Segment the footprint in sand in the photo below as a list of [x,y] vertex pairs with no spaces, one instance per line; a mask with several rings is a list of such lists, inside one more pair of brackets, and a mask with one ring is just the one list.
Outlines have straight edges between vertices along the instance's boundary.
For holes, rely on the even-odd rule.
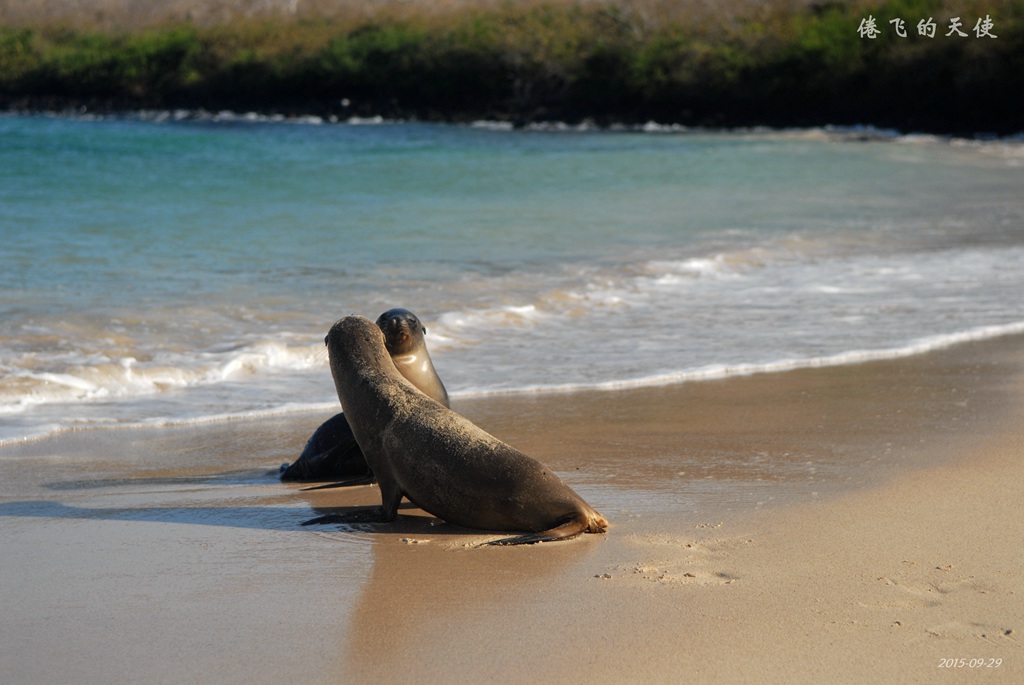
[[602,580],[617,580],[640,587],[653,585],[682,587],[691,586],[728,585],[740,580],[738,575],[722,569],[722,564],[729,551],[750,544],[751,540],[722,538],[702,539],[661,533],[657,534],[638,534],[627,536],[626,541],[629,546],[643,550],[642,559],[616,565],[594,576]]
[[890,600],[873,605],[888,608],[934,608],[942,606],[954,595],[963,592],[986,594],[993,590],[971,576],[957,576],[950,565],[922,568],[913,562],[905,562],[903,569],[896,573],[877,577],[877,581],[893,588]]
[[1014,628],[991,623],[991,618],[959,616],[960,596],[967,594],[996,595],[1000,592],[998,588],[987,585],[972,575],[964,575],[951,565],[931,565],[905,561],[902,567],[887,575],[879,576],[874,580],[886,586],[885,599],[869,603],[861,603],[860,606],[873,612],[897,610],[901,613],[894,624],[902,627],[915,626],[921,632],[916,632],[911,642],[923,642],[938,639],[960,642],[970,639],[978,639],[995,644],[1006,644],[1007,640],[1016,641]]

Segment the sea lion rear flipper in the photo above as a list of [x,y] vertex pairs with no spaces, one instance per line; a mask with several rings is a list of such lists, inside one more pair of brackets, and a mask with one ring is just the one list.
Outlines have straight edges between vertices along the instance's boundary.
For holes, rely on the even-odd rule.
[[574,517],[553,528],[535,533],[492,541],[483,544],[491,546],[504,545],[532,544],[542,542],[573,539],[587,530],[588,522],[583,517]]

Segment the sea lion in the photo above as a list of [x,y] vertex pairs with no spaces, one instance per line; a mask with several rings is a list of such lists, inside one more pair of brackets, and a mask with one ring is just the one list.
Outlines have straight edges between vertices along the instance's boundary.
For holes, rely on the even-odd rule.
[[384,334],[386,348],[399,372],[417,388],[444,405],[450,407],[448,394],[433,365],[425,343],[426,328],[412,312],[398,307],[382,313],[378,318],[376,324]]
[[372,483],[373,476],[356,442],[344,413],[338,413],[319,426],[307,442],[298,459],[290,464],[283,464],[280,469],[279,476],[282,481],[309,481],[343,479],[345,484]]
[[[340,485],[350,485],[372,482],[373,476],[359,448],[343,413],[339,413],[326,421],[314,432],[297,460],[289,465],[283,465],[280,470],[281,481],[302,481],[344,479]],[[425,342],[426,329],[416,315],[406,309],[394,308],[381,314],[375,323],[384,332],[385,344],[394,364],[401,374],[420,390],[446,406],[450,406],[447,392],[432,363]]]
[[520,544],[571,538],[585,532],[600,533],[607,529],[607,521],[544,465],[496,438],[437,401],[420,392],[400,374],[390,359],[382,330],[363,317],[349,316],[335,323],[326,338],[332,374],[340,400],[356,440],[378,480],[382,499],[381,507],[345,514],[332,514],[307,521],[303,525],[338,522],[389,522],[395,519],[402,496],[429,513],[451,523],[475,529],[523,532],[527,534],[495,541],[488,544]]

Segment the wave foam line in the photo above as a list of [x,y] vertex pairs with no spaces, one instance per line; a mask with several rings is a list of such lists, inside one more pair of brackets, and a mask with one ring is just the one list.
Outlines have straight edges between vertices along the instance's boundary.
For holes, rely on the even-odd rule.
[[528,387],[501,389],[465,389],[450,393],[453,398],[588,391],[609,391],[664,386],[682,383],[745,376],[763,373],[781,373],[800,369],[830,367],[904,358],[949,348],[963,343],[987,340],[1008,335],[1024,334],[1024,321],[1009,324],[985,326],[957,333],[924,337],[900,347],[871,350],[854,350],[822,357],[803,359],[788,359],[771,362],[742,364],[714,364],[692,369],[631,379],[584,384],[538,385]]
[[[681,383],[752,375],[760,373],[778,373],[801,369],[838,366],[908,357],[948,348],[965,343],[992,339],[1009,335],[1024,334],[1024,321],[1007,324],[984,326],[956,333],[923,337],[904,346],[874,350],[854,350],[817,358],[780,360],[773,362],[729,365],[725,364],[710,365],[694,369],[639,378],[590,384],[549,385],[502,389],[464,389],[450,393],[453,399],[521,394],[564,393],[583,391],[609,391],[671,385]],[[164,417],[122,424],[101,424],[51,427],[49,432],[10,439],[0,438],[0,447],[42,440],[61,433],[94,430],[126,430],[162,427],[185,427],[280,416],[295,413],[341,410],[335,402],[318,403],[289,403],[277,407],[182,418]]]
[[111,431],[153,429],[151,428],[176,428],[280,417],[292,414],[319,412],[340,412],[342,407],[336,402],[320,402],[318,403],[290,403],[275,407],[260,409],[252,409],[190,417],[157,417],[140,421],[121,423],[101,423],[66,425],[50,424],[38,427],[32,434],[11,438],[0,437],[0,447],[29,443],[43,440],[65,433],[106,430]]
[[60,402],[100,400],[151,396],[168,390],[213,385],[232,379],[265,371],[302,370],[313,368],[322,363],[321,344],[292,347],[273,341],[268,341],[245,346],[229,354],[201,353],[196,356],[203,360],[191,367],[173,365],[174,361],[142,365],[133,356],[89,366],[82,366],[62,372],[17,372],[10,375],[36,384],[31,393],[9,399],[0,387],[0,414],[20,412],[29,406]]

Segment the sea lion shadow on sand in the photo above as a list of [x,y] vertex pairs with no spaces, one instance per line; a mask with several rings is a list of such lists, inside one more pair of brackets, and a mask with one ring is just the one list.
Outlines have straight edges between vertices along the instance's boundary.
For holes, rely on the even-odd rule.
[[381,488],[381,507],[318,517],[302,524],[393,522],[403,496],[427,512],[447,522],[476,530],[521,532],[526,534],[485,544],[520,544],[567,539],[586,533],[604,533],[608,522],[544,465],[494,437],[413,386],[392,364],[382,330],[363,317],[351,316],[337,322],[326,337],[333,379],[342,405],[349,412],[348,423]]
[[[269,530],[295,533],[295,509],[281,506],[239,505],[233,502],[220,506],[184,506],[176,504],[156,505],[126,504],[122,506],[73,506],[60,501],[44,499],[0,502],[0,517],[73,520],[120,521],[194,525],[256,530]],[[396,526],[389,528],[388,533],[400,535],[420,535],[435,534],[477,536],[479,532],[446,525],[442,530],[436,529],[437,519],[423,516],[404,516]],[[345,513],[361,507],[315,507],[316,511],[331,514]],[[402,509],[413,509],[416,505],[404,503]]]
[[[424,516],[415,514],[398,516],[392,521],[385,525],[378,519],[363,516],[368,510],[368,506],[355,504],[335,507],[313,506],[314,510],[319,516],[299,525],[318,525],[310,522],[323,519],[327,522],[334,522],[358,531],[399,536],[433,537],[438,535],[449,536],[470,536],[480,538],[481,531],[451,524],[428,513]],[[399,511],[419,511],[419,507],[412,502],[404,501],[398,507]]]
[[89,478],[76,480],[56,481],[39,484],[43,487],[51,490],[64,491],[84,490],[128,486],[155,486],[204,485],[210,484],[237,485],[253,484],[268,480],[272,476],[276,476],[276,472],[268,472],[264,469],[244,469],[211,474],[172,476],[128,476],[104,478]]
[[291,509],[273,506],[142,506],[128,505],[121,507],[78,507],[51,500],[0,502],[0,516],[78,520],[126,521],[199,525],[263,530],[294,531],[294,515]]
[[[344,413],[338,413],[322,424],[309,439],[298,459],[291,464],[281,465],[280,474],[281,481],[312,481],[335,480],[339,482],[318,487],[324,488],[363,484],[373,482],[374,476],[355,438]],[[375,323],[384,334],[386,348],[395,366],[404,377],[422,392],[446,406],[450,406],[448,394],[433,365],[425,343],[426,328],[415,314],[403,308],[393,308],[381,314]]]

